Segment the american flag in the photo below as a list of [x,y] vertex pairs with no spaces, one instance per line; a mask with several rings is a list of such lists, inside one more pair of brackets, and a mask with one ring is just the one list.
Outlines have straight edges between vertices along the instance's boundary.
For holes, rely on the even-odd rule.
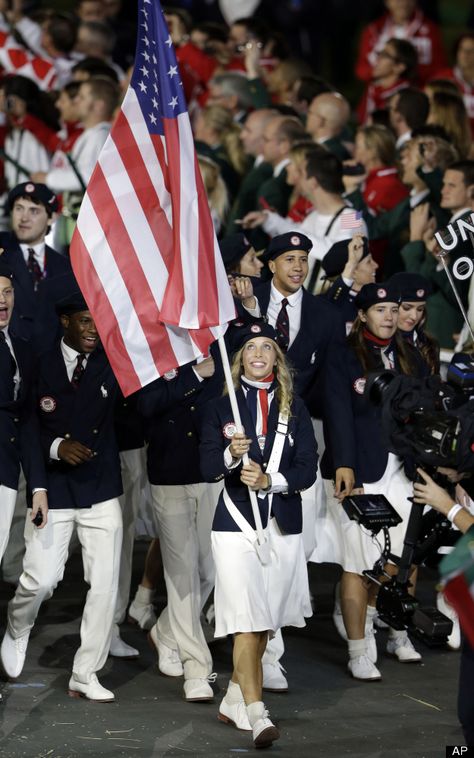
[[356,211],[351,209],[348,212],[344,211],[341,216],[341,222],[340,226],[341,230],[350,231],[363,228],[363,216],[361,211]]
[[81,289],[93,315],[103,344],[123,392],[127,395],[177,367],[207,353],[210,343],[224,333],[228,322],[235,317],[235,308],[219,250],[196,157],[190,123],[172,41],[158,0],[138,0],[138,36],[134,69],[130,84],[119,113],[98,160],[83,200],[71,246],[71,261]]

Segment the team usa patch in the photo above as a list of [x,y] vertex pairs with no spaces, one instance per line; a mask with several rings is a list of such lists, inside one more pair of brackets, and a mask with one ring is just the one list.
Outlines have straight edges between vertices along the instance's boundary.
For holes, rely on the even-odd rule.
[[385,289],[383,288],[379,288],[377,291],[377,296],[380,298],[385,298],[387,295],[387,293]]
[[40,400],[40,406],[41,410],[48,413],[52,412],[56,409],[57,405],[56,401],[53,397],[49,396],[43,396]]
[[30,194],[35,192],[35,185],[32,183],[28,183],[25,187],[25,192]]
[[301,244],[301,241],[299,236],[295,235],[293,235],[290,239],[291,244],[296,246]]
[[417,297],[421,298],[424,297],[425,293],[424,289],[418,289],[416,295],[417,293]]
[[237,430],[236,424],[233,422],[228,422],[223,428],[223,433],[224,437],[228,439],[232,439],[235,434],[236,434]]
[[361,395],[364,393],[366,382],[366,378],[364,377],[360,377],[354,381],[353,385],[355,392]]
[[168,371],[163,374],[163,378],[167,381],[170,381],[177,377],[178,373],[178,369],[176,368]]
[[256,324],[255,324],[250,327],[250,331],[256,334],[261,333],[262,330],[260,326]]

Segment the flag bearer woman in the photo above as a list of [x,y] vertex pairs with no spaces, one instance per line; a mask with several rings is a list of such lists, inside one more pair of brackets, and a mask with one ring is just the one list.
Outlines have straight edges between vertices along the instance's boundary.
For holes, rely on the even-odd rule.
[[[262,658],[269,635],[284,626],[305,626],[304,618],[312,615],[301,530],[302,526],[301,491],[314,483],[317,457],[317,448],[309,415],[302,401],[294,397],[290,373],[272,327],[263,322],[234,328],[235,354],[232,371],[244,432],[238,433],[234,421],[229,398],[225,396],[213,405],[203,425],[201,444],[201,468],[206,481],[225,479],[225,486],[218,503],[213,523],[212,546],[216,569],[215,605],[216,609],[216,636],[234,635],[233,674],[219,711],[219,718],[242,729],[252,730],[255,747],[267,747],[280,736],[262,701]],[[270,558],[255,547],[255,524],[248,490],[255,491]],[[243,463],[244,453],[249,455],[249,463]]]

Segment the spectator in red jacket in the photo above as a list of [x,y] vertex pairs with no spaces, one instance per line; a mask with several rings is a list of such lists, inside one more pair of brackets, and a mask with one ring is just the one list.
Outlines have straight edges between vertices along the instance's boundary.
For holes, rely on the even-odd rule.
[[462,94],[464,102],[470,120],[471,130],[474,137],[474,32],[470,31],[462,34],[455,43],[454,52],[455,66],[438,71],[436,75],[437,79],[448,79],[454,82]]
[[372,81],[368,86],[357,108],[358,119],[363,124],[367,123],[370,116],[375,110],[388,109],[389,102],[393,95],[410,86],[410,82],[415,76],[417,64],[417,54],[413,45],[405,40],[393,38],[387,41],[384,46],[377,54],[377,59],[372,74]]
[[370,81],[374,76],[374,69],[377,64],[377,53],[383,50],[388,40],[395,38],[412,42],[418,54],[418,80],[423,84],[439,70],[446,65],[446,58],[439,29],[436,24],[425,16],[417,6],[416,0],[385,0],[387,12],[363,30],[361,38],[358,57],[356,65],[356,76],[363,81]]

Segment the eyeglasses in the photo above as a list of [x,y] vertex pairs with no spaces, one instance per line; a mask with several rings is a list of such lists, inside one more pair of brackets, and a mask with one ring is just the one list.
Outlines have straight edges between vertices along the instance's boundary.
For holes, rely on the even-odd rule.
[[393,61],[394,62],[398,62],[398,58],[389,53],[389,52],[385,50],[381,50],[376,53],[377,57],[381,57],[386,58]]

